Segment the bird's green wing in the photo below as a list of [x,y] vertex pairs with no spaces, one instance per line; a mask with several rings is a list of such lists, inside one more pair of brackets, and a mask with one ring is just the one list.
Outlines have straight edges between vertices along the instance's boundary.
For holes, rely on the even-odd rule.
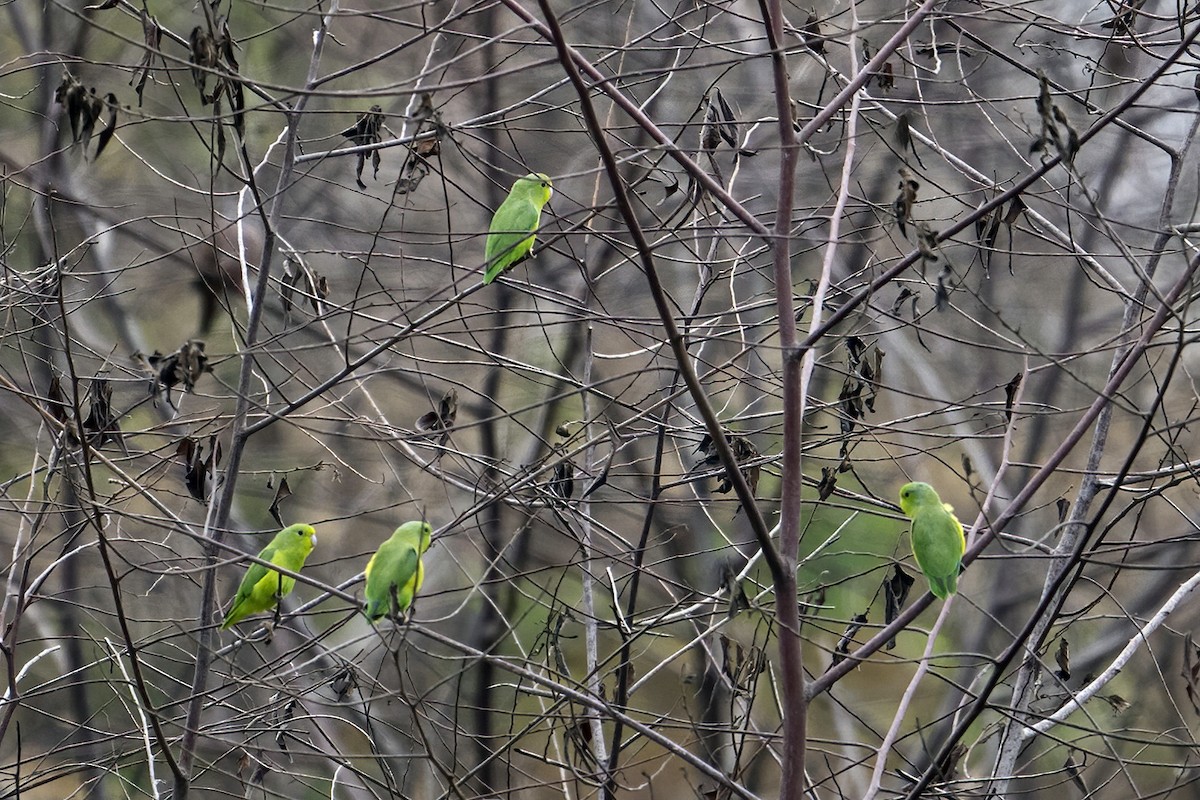
[[[258,563],[252,563],[248,568],[239,586],[235,601],[250,595],[256,585],[268,575],[268,568]],[[259,552],[257,558],[276,564],[275,559],[278,548],[274,541],[265,547]]]
[[[227,629],[242,619],[263,609],[253,608],[252,597],[255,586],[268,575],[268,569],[261,564],[253,563],[246,571],[240,584],[232,604],[221,625],[222,629]],[[271,542],[257,555],[264,560],[272,561],[276,550],[275,543]]]
[[526,256],[531,250],[535,240],[533,233],[537,229],[540,217],[540,208],[526,197],[510,195],[496,212],[490,225],[485,254],[487,268],[483,282],[488,285],[508,268]]
[[940,504],[919,509],[913,517],[912,530],[912,540],[913,552],[919,567],[929,580],[933,593],[943,600],[956,591],[957,578],[965,548],[964,536],[961,525],[953,515],[943,509]]
[[396,586],[398,602],[403,606],[397,610],[403,613],[411,602],[411,592],[405,603],[404,590],[414,579],[420,564],[420,557],[414,545],[392,539],[384,543],[369,562],[366,570],[367,582],[365,593],[367,601],[365,613],[373,621],[385,616],[391,608],[392,587]]

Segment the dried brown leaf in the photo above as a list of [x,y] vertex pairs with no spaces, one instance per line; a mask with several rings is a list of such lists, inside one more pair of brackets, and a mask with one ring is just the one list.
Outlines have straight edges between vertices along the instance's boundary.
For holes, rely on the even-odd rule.
[[810,12],[802,29],[804,46],[815,54],[822,56],[826,54],[825,44],[825,40],[821,33],[820,20],[816,14]]
[[550,479],[548,483],[547,488],[550,493],[564,502],[572,498],[574,491],[574,477],[576,470],[576,464],[570,459],[564,458],[555,465]]
[[292,491],[290,488],[286,475],[282,476],[269,509],[271,515],[281,528],[286,527],[282,519],[280,512],[281,503],[292,495]]
[[853,617],[836,646],[834,652],[832,659],[831,666],[835,666],[845,659],[848,654],[855,635],[868,623],[868,615],[864,612]]
[[112,406],[112,388],[108,379],[94,378],[89,386],[87,394],[89,406],[89,413],[83,424],[84,430],[93,434],[89,442],[94,448],[100,448],[110,441],[122,441],[120,428],[117,421],[118,416]]
[[[911,589],[915,582],[915,578],[908,574],[899,564],[895,564],[892,576],[884,582],[885,600],[885,625],[894,621],[903,608]],[[894,649],[896,645],[896,637],[893,636],[886,645],[888,649]]]
[[1023,374],[1018,372],[1005,386],[1005,413],[1006,421],[1011,422],[1013,413],[1013,405],[1021,383],[1023,378]]
[[1059,668],[1054,674],[1062,681],[1069,681],[1071,677],[1070,662],[1069,641],[1064,637],[1059,639],[1059,645],[1055,655],[1055,660]]
[[161,45],[162,29],[155,18],[144,7],[140,14],[143,30],[143,53],[142,60],[133,71],[129,84],[133,86],[138,97],[138,107],[142,106],[145,86],[151,74],[151,67],[155,56],[159,53]]
[[416,420],[415,426],[418,431],[449,431],[454,425],[458,410],[458,396],[456,388],[450,388],[439,401],[437,409],[424,414]]
[[898,193],[893,202],[893,210],[901,235],[907,239],[906,223],[911,222],[913,209],[920,184],[905,167],[898,170],[901,179],[898,185]]
[[1068,753],[1064,766],[1065,770],[1075,786],[1082,794],[1085,798],[1091,796],[1082,778],[1080,769],[1073,758],[1073,750]]
[[728,598],[727,618],[735,617],[740,611],[751,609],[751,604],[738,577],[737,571],[731,561],[724,561],[721,566],[721,581]]
[[835,467],[826,466],[821,468],[821,479],[817,487],[819,500],[824,501],[833,494],[836,489],[837,477],[836,479],[837,471]]

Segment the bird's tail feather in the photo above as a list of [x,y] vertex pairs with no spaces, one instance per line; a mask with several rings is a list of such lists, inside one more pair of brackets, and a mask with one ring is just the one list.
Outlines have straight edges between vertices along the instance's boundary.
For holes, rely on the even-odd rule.
[[944,600],[956,593],[958,572],[956,571],[948,576],[940,577],[929,576],[929,581],[931,592],[937,597]]

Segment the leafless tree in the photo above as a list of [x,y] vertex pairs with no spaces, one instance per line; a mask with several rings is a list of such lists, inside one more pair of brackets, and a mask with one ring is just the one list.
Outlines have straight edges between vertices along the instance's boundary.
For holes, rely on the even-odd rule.
[[[1195,328],[1200,8],[1139,2],[686,3],[438,2],[7,3],[1,193],[0,530],[8,557],[1,614],[0,797],[661,798],[1190,797],[1199,772],[1200,650],[1192,635],[1200,570]],[[958,595],[934,599],[914,563],[895,490],[910,479],[932,482],[969,530]],[[413,614],[370,623],[361,611],[365,563],[394,527],[420,518],[436,529]],[[300,521],[316,526],[319,543],[277,611],[218,629],[241,574],[276,529]],[[531,255],[490,285],[481,283],[487,225],[515,178],[546,172],[555,187]]]

